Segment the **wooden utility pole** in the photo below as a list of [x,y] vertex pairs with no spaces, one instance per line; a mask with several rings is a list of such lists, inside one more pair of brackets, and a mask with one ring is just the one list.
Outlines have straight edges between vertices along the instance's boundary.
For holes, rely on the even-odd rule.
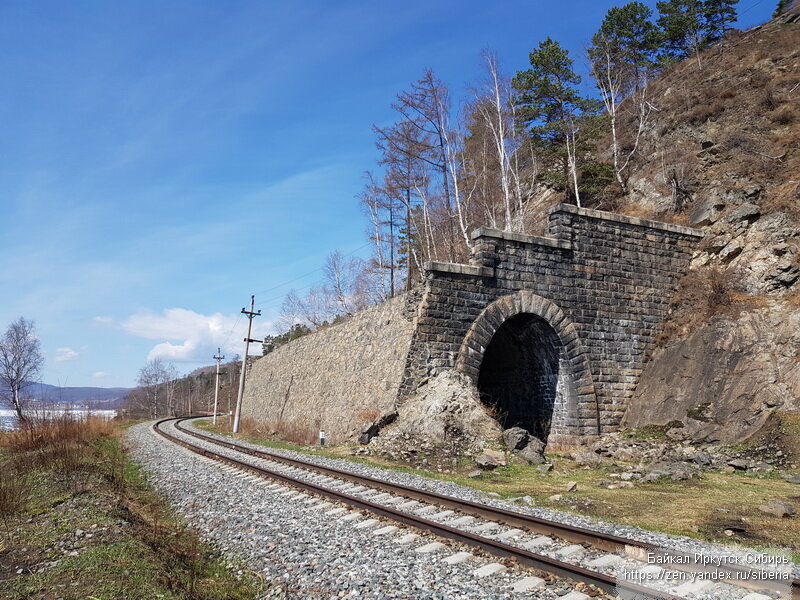
[[219,386],[220,368],[220,362],[225,358],[224,355],[221,355],[221,348],[218,347],[218,352],[213,358],[216,362],[216,372],[215,391],[214,400],[213,417],[212,421],[215,426],[217,421],[218,403]]
[[261,311],[254,312],[254,295],[251,297],[250,310],[242,309],[240,312],[248,317],[248,330],[247,337],[243,339],[245,343],[241,369],[238,393],[232,432],[237,434],[239,431],[240,419],[242,402],[245,384],[245,377],[246,367],[249,349],[249,343],[254,342],[258,342],[262,341],[251,339],[252,327],[253,318],[261,315]]

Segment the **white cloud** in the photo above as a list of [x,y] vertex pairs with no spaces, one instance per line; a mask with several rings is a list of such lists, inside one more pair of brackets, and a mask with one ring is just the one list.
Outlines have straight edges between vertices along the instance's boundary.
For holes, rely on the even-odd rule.
[[107,376],[107,373],[102,371],[98,371],[98,372],[93,373],[93,377],[96,378],[103,378]]
[[[242,341],[246,333],[247,320],[236,315],[225,315],[221,313],[205,315],[187,309],[174,308],[164,310],[162,314],[148,313],[134,314],[121,323],[122,329],[133,336],[155,340],[162,340],[151,349],[148,355],[148,360],[159,358],[169,362],[183,362],[210,363],[213,355],[219,346],[229,356],[241,352]],[[253,337],[260,338],[263,332],[269,330],[269,323],[254,323]],[[261,349],[259,344],[251,344],[251,353],[260,355]]]
[[92,319],[95,323],[104,324],[108,324],[113,322],[113,320],[111,317],[103,316],[96,316]]
[[65,347],[56,349],[55,362],[64,362],[74,360],[79,356],[79,353],[69,347]]

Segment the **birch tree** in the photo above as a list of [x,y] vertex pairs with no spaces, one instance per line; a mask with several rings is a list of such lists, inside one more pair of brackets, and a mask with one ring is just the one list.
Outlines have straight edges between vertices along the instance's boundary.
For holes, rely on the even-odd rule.
[[10,324],[3,337],[0,341],[0,383],[3,387],[2,394],[5,400],[11,405],[21,423],[28,421],[24,412],[25,399],[23,394],[25,389],[35,382],[40,373],[44,363],[39,341],[35,334],[35,327],[34,322],[21,317]]
[[[620,7],[615,7],[609,10],[599,30],[594,36],[588,53],[592,69],[592,73],[601,96],[603,107],[609,118],[612,156],[615,177],[623,193],[627,193],[627,184],[624,174],[637,150],[641,138],[651,113],[655,108],[650,101],[648,93],[648,71],[652,64],[651,56],[655,48],[656,36],[655,26],[649,21],[652,11],[641,2],[632,2]],[[636,130],[632,135],[633,142],[629,150],[623,155],[620,145],[619,118],[620,107],[626,98],[635,115]]]

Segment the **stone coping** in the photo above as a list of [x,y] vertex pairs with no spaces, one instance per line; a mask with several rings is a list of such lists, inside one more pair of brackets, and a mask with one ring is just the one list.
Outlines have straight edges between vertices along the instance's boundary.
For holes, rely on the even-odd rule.
[[424,263],[424,271],[446,273],[466,275],[480,277],[488,277],[490,278],[495,276],[495,272],[494,268],[452,263],[433,261]]
[[480,227],[473,231],[470,238],[474,240],[483,237],[513,241],[527,244],[543,246],[571,250],[572,246],[571,242],[555,238],[536,236],[513,232],[504,231],[486,227]]
[[555,205],[549,209],[548,213],[552,215],[556,213],[563,212],[575,214],[592,218],[638,226],[653,229],[662,230],[685,235],[697,238],[703,238],[706,234],[701,230],[695,229],[690,227],[672,224],[653,220],[643,219],[609,212],[577,207],[571,204],[560,203]]

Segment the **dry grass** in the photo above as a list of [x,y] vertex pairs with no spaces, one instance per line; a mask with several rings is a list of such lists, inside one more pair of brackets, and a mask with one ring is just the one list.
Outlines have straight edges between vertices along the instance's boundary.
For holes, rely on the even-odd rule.
[[797,113],[791,106],[783,106],[782,108],[773,112],[771,116],[773,122],[779,125],[789,125],[793,123],[797,120]]
[[[315,445],[318,441],[318,429],[313,427],[288,421],[257,421],[253,419],[241,419],[238,436],[244,439],[252,438],[259,439],[267,438],[299,445]],[[217,418],[217,426],[215,432],[227,434],[231,431],[231,422],[230,417]]]
[[719,315],[735,317],[745,310],[750,310],[766,306],[768,302],[767,298],[751,296],[736,288],[736,273],[729,269],[722,269],[715,267],[704,267],[692,270],[680,281],[678,288],[671,301],[667,319],[662,323],[655,339],[657,347],[662,347],[673,341],[684,338],[712,317]]
[[[122,429],[118,423],[95,418],[77,420],[66,416],[29,423],[27,429],[0,434],[0,515],[11,543],[4,547],[0,542],[0,596],[10,600],[68,598],[170,598],[176,600],[248,600],[258,597],[260,587],[254,577],[234,575],[216,553],[174,517],[168,504],[153,491],[123,451],[121,441]],[[76,552],[68,554],[60,547],[65,539],[79,539]],[[94,533],[78,538],[76,530]]]

